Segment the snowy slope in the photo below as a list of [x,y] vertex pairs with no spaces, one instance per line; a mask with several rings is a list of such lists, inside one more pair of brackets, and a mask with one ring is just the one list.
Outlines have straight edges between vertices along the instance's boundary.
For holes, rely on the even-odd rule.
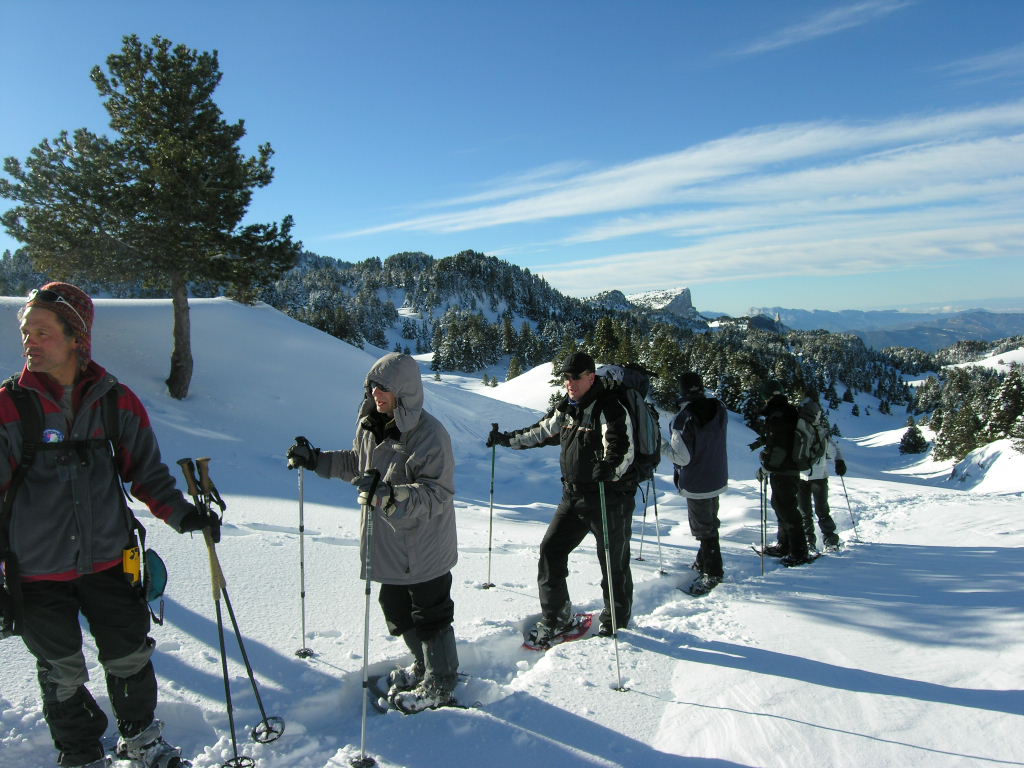
[[[736,416],[730,423],[730,491],[721,499],[726,582],[701,601],[675,589],[688,581],[695,548],[666,463],[657,482],[657,514],[638,497],[634,534],[635,621],[617,642],[621,692],[613,642],[592,638],[538,655],[519,648],[522,628],[536,619],[535,551],[559,496],[557,449],[495,453],[493,519],[489,511],[492,453],[482,442],[493,421],[508,429],[531,423],[547,405],[549,369],[535,370],[493,389],[465,376],[434,379],[425,369],[426,406],[448,426],[456,449],[460,560],[455,572],[456,630],[465,682],[459,695],[475,709],[370,717],[366,747],[382,766],[781,766],[943,766],[1024,764],[1023,623],[1020,585],[1024,575],[1021,458],[1004,446],[978,466],[988,485],[946,481],[952,466],[897,453],[903,418],[877,415],[877,401],[864,397],[874,416],[835,415],[850,470],[843,485],[832,480],[833,514],[850,546],[807,567],[786,570],[769,560],[765,573],[747,545],[760,537],[760,502],[748,432]],[[324,448],[348,447],[370,355],[264,308],[211,299],[192,302],[196,368],[191,397],[179,403],[164,394],[170,343],[170,309],[167,301],[98,301],[96,358],[140,394],[152,417],[168,463],[182,456],[212,456],[211,473],[229,505],[220,553],[231,598],[267,712],[285,718],[287,732],[275,744],[255,745],[247,734],[261,718],[228,625],[232,685],[240,751],[262,768],[338,768],[359,754],[364,597],[357,561],[358,512],[352,487],[306,474],[305,489],[306,642],[317,654],[307,661],[293,655],[302,644],[296,473],[284,469],[283,452],[298,433]],[[202,768],[232,759],[206,555],[202,542],[150,520],[150,541],[171,567],[166,625],[153,629],[167,736]],[[39,706],[32,660],[16,638],[0,643],[0,768],[44,768],[55,761]],[[592,538],[571,559],[570,589],[580,609],[600,607],[599,575]],[[370,671],[406,660],[402,643],[388,637],[374,600],[370,613]],[[14,314],[21,300],[0,298],[0,365],[10,372],[22,365]],[[93,692],[110,711],[94,650],[87,640]],[[497,589],[479,589],[489,573]]]

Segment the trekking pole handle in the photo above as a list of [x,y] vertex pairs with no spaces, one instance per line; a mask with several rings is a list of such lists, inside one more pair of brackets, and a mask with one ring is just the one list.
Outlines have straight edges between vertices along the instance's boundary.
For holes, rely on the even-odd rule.
[[203,457],[195,459],[199,474],[199,484],[205,496],[208,510],[212,515],[212,509],[210,509],[210,502],[214,503],[221,509],[221,520],[223,517],[223,513],[226,509],[226,504],[221,497],[209,474],[209,469],[210,457]]
[[212,482],[209,473],[209,467],[210,457],[201,457],[194,460],[198,470],[199,480],[199,484],[204,493],[209,493],[212,486]]
[[372,500],[379,485],[381,480],[381,474],[376,468],[365,471],[364,475],[371,476],[373,481],[368,491],[367,496],[371,501],[371,504],[366,506],[372,506]]
[[199,489],[197,484],[195,466],[191,458],[181,458],[176,463],[181,467],[187,486],[188,493],[194,500],[198,500],[199,493]]

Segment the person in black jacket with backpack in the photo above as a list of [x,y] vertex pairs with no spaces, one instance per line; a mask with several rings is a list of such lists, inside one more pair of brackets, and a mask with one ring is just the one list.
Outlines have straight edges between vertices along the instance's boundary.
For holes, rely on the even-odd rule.
[[[526,639],[531,645],[544,646],[573,628],[574,615],[566,582],[569,555],[591,531],[597,539],[605,607],[600,616],[600,635],[607,636],[614,634],[607,586],[610,579],[614,596],[616,629],[628,626],[631,613],[633,586],[630,568],[630,540],[637,482],[632,471],[633,443],[631,420],[617,395],[606,389],[595,372],[595,362],[590,355],[577,351],[558,371],[565,381],[566,394],[537,424],[508,433],[495,429],[488,435],[487,446],[501,445],[517,449],[561,445],[562,498],[540,546],[538,580],[542,617]],[[604,483],[611,563],[606,563],[598,483]]]
[[[183,498],[161,457],[146,411],[137,396],[91,359],[92,299],[76,286],[56,281],[32,291],[18,315],[26,363],[18,381],[0,388],[0,484],[4,497],[0,542],[5,584],[0,589],[4,625],[20,636],[35,659],[44,712],[61,767],[96,768],[108,765],[102,740],[109,721],[85,685],[89,676],[83,651],[79,614],[85,615],[96,645],[120,735],[117,752],[147,768],[174,768],[181,763],[180,752],[162,739],[163,722],[155,719],[157,684],[151,658],[156,643],[149,637],[150,617],[144,595],[125,564],[135,544],[135,522],[125,500],[122,482],[129,483],[134,497],[147,504],[152,514],[180,532],[208,529],[219,540],[219,520],[201,513]],[[115,419],[102,417],[110,391],[116,392]],[[118,435],[109,435],[108,422],[117,424]],[[30,406],[39,413],[35,420],[28,418]],[[32,420],[36,435],[26,434]]]
[[716,398],[706,397],[702,379],[697,372],[688,372],[680,379],[684,405],[672,421],[667,447],[674,465],[674,482],[679,493],[686,498],[690,531],[700,544],[693,567],[699,575],[686,590],[696,596],[705,594],[721,582],[724,574],[719,538],[719,497],[728,486],[727,433],[727,412],[723,403]]
[[751,445],[752,449],[763,446],[760,456],[761,466],[758,472],[760,478],[766,472],[771,489],[771,503],[778,521],[778,542],[765,548],[764,555],[780,557],[781,564],[791,567],[811,562],[814,558],[810,556],[798,504],[798,492],[801,469],[795,466],[791,457],[797,422],[799,415],[797,408],[788,401],[781,384],[776,381],[767,381],[762,388],[762,394],[767,401],[762,413],[762,436]]

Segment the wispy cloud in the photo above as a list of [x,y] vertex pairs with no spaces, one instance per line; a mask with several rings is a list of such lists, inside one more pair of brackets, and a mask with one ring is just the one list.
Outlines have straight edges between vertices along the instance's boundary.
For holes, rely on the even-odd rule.
[[912,4],[912,0],[864,0],[866,1],[828,10],[817,14],[806,21],[786,27],[751,44],[732,52],[736,56],[749,56],[785,48],[866,24],[895,12]]
[[[535,268],[553,283],[580,295],[610,284],[629,290],[644,290],[654,285],[718,282],[762,275],[871,272],[912,265],[1024,252],[1024,101],[972,110],[906,117],[873,123],[822,122],[765,127],[624,164],[574,174],[569,167],[489,190],[488,196],[439,201],[437,213],[392,222],[341,237],[392,231],[456,233],[503,226],[533,251],[552,253],[551,265]],[[575,258],[578,253],[605,254],[598,258]]]
[[955,61],[938,68],[951,74],[965,84],[972,84],[987,80],[1000,79],[1024,80],[1024,43],[982,55]]

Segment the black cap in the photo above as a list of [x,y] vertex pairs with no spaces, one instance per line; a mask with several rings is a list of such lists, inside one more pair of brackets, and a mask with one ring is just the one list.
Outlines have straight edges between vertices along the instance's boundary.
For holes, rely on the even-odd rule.
[[684,396],[689,397],[698,397],[704,395],[704,386],[701,376],[695,372],[687,372],[680,378],[681,389]]
[[578,375],[586,371],[595,372],[595,361],[589,354],[582,352],[576,352],[567,359],[566,363],[556,372],[559,374],[568,374]]

